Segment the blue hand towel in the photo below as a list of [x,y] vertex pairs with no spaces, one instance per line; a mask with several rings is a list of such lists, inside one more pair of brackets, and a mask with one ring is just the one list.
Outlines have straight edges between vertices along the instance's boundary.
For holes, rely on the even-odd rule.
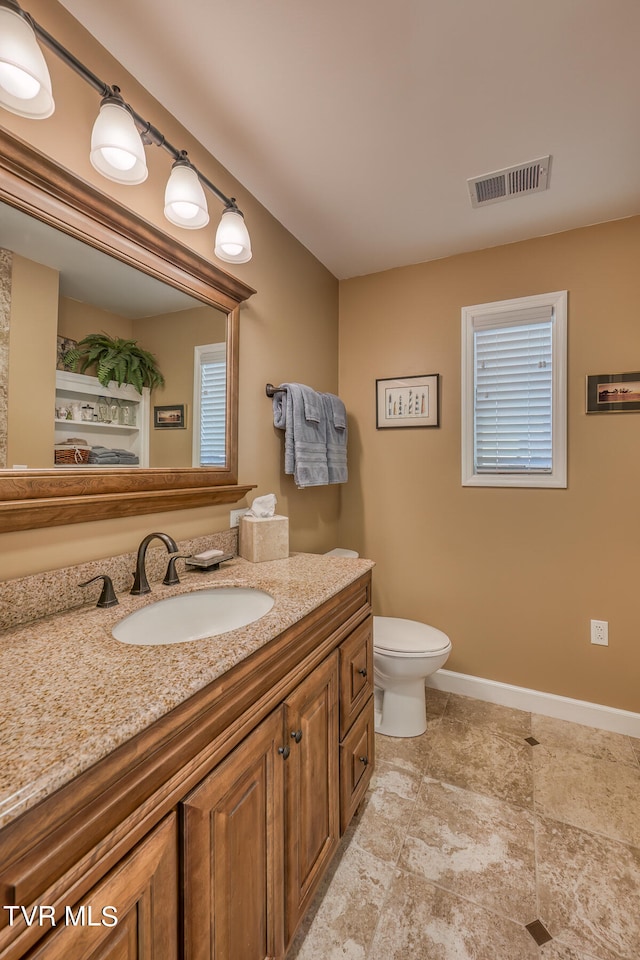
[[329,483],[327,457],[327,421],[322,397],[306,385],[295,383],[281,384],[273,399],[274,423],[276,427],[285,431],[285,474],[293,475],[297,486],[301,488]]
[[343,401],[334,394],[322,394],[327,420],[327,454],[328,476],[329,483],[344,483],[348,481],[347,455],[347,420],[346,411]]
[[327,393],[321,395],[325,404],[327,415],[337,430],[345,430],[347,426],[347,418],[345,405],[339,397],[331,393]]
[[304,417],[307,422],[320,423],[325,414],[322,395],[306,385],[300,384],[293,385],[299,389],[302,399],[304,413]]

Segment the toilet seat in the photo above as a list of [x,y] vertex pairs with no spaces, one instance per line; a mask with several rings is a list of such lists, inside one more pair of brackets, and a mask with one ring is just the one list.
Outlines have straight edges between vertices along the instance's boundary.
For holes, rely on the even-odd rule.
[[451,647],[451,642],[446,634],[436,628],[424,623],[406,619],[374,616],[373,621],[373,631],[374,651],[400,658],[438,656]]

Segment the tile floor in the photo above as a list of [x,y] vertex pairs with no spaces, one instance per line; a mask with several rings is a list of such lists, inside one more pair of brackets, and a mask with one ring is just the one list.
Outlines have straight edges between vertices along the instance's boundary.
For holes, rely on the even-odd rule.
[[640,960],[640,740],[434,690],[427,690],[428,732],[413,740],[376,737],[377,761],[372,787],[346,835],[332,867],[287,956],[287,960],[537,960]]

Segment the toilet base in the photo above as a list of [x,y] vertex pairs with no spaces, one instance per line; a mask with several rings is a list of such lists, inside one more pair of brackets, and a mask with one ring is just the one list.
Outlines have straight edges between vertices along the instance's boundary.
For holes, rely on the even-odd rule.
[[375,687],[375,732],[383,735],[399,738],[407,738],[421,736],[427,730],[425,687],[424,677],[406,679],[400,684],[393,684],[399,689]]

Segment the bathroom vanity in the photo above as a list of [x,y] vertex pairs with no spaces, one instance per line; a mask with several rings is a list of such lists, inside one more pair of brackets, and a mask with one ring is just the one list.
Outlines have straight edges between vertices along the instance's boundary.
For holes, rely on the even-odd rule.
[[[0,904],[25,909],[0,910],[0,960],[80,960],[98,958],[254,960],[282,958],[370,781],[374,758],[371,562],[300,555],[255,566],[238,560],[203,581],[199,573],[188,574],[177,588],[155,587],[147,598],[121,597],[121,605],[106,611],[84,608],[9,631],[4,640],[6,657],[15,657],[17,698],[23,683],[34,705],[41,699],[36,718],[25,711],[24,729],[8,731],[0,777]],[[217,583],[255,586],[274,595],[274,609],[252,625],[211,639],[165,647],[130,647],[111,638],[111,625],[142,603]],[[43,670],[38,692],[38,656]]]

